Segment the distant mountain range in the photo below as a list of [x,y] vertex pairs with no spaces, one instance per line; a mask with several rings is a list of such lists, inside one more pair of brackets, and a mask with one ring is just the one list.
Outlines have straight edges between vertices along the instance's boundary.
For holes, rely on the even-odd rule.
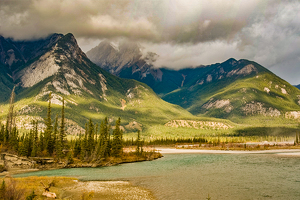
[[87,56],[100,67],[120,77],[138,80],[148,85],[159,95],[168,102],[182,106],[193,114],[199,116],[206,116],[231,119],[238,122],[242,118],[259,115],[269,117],[286,117],[296,118],[300,117],[300,91],[262,66],[252,61],[244,60],[243,59],[238,61],[232,58],[224,62],[206,66],[201,66],[194,68],[187,68],[176,71],[165,68],[154,68],[152,64],[159,55],[150,52],[146,55],[152,55],[150,60],[147,56],[142,55],[141,46],[133,43],[122,43],[118,47],[108,41],[103,41],[98,46],[87,52]]
[[298,85],[294,86],[299,89],[300,89],[300,84]]
[[[142,48],[139,44],[125,41],[117,45],[106,40],[86,54],[81,50],[72,34],[54,34],[46,38],[33,41],[16,41],[0,37],[0,120],[4,122],[8,107],[8,100],[13,87],[15,86],[16,98],[15,110],[17,115],[16,122],[18,127],[26,129],[31,126],[30,122],[34,119],[42,122],[46,114],[48,95],[52,91],[52,118],[60,114],[63,96],[66,104],[67,132],[71,134],[79,133],[90,118],[97,122],[107,116],[112,125],[119,116],[122,120],[122,128],[128,133],[142,130],[153,136],[189,134],[193,128],[193,135],[203,133],[209,130],[214,134],[216,130],[225,130],[240,126],[231,122],[246,124],[262,123],[273,121],[273,123],[286,125],[287,120],[300,118],[300,91],[255,62],[244,60],[236,60],[232,58],[222,63],[178,70],[172,70],[164,68],[154,68],[153,64],[159,55],[149,52],[143,55]],[[44,123],[40,123],[41,129]]]
[[1,37],[0,49],[1,61],[1,80],[0,84],[1,90],[0,119],[5,117],[7,106],[9,96],[14,85],[16,86],[16,98],[17,124],[25,129],[33,118],[43,121],[42,117],[46,116],[46,110],[48,95],[52,91],[53,117],[60,112],[60,105],[62,105],[62,97],[64,96],[66,100],[66,116],[69,128],[69,132],[78,133],[90,117],[96,122],[100,122],[105,116],[109,117],[111,123],[121,116],[123,128],[128,131],[132,131],[144,128],[150,124],[164,124],[173,119],[190,118],[195,118],[189,112],[178,106],[165,102],[153,92],[151,88],[144,84],[133,80],[123,79],[110,74],[90,61],[77,44],[76,40],[72,34],[63,35],[61,34],[54,34],[45,39],[31,42],[17,42]]

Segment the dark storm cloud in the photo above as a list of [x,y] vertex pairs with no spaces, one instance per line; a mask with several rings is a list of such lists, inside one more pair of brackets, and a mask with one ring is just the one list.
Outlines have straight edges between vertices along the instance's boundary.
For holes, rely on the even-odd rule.
[[127,38],[141,42],[149,50],[157,52],[160,56],[156,63],[157,68],[163,66],[174,68],[180,68],[224,61],[230,57],[250,59],[276,71],[277,74],[284,70],[282,66],[289,67],[286,63],[292,64],[294,68],[299,62],[300,28],[300,1],[262,0],[170,0],[134,0],[16,0],[1,0],[0,5],[0,35],[22,40],[43,37],[55,32],[64,33],[72,32],[79,39],[79,44],[84,46],[87,51],[89,47],[97,45],[96,42],[106,38],[114,39]]
[[110,1],[98,0],[31,0],[13,1],[5,0],[0,2],[1,29],[0,33],[5,36],[11,36],[17,39],[27,39],[41,37],[54,32],[71,32],[80,37],[104,38],[125,37],[157,42],[194,43],[217,40],[228,40],[233,39],[238,32],[248,25],[249,21],[253,20],[256,15],[264,14],[265,10],[261,9],[268,1],[248,1],[244,0],[238,1],[229,1],[214,0],[216,1],[180,0],[169,1],[167,0],[152,0],[146,1],[114,0]]

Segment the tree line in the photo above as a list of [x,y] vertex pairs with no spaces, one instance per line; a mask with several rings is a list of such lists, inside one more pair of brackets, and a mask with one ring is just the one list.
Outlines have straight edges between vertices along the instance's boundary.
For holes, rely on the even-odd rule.
[[18,129],[16,128],[14,108],[14,100],[15,96],[13,88],[10,100],[10,104],[9,111],[7,116],[6,125],[1,124],[0,135],[0,144],[2,148],[13,153],[15,153],[21,156],[34,157],[43,157],[50,156],[59,159],[66,158],[66,155],[69,161],[72,161],[73,157],[86,161],[98,160],[112,156],[115,157],[120,157],[123,152],[123,132],[120,128],[121,119],[118,118],[111,136],[111,127],[108,123],[107,117],[101,122],[100,127],[98,132],[98,124],[94,124],[91,118],[85,126],[85,132],[75,139],[69,141],[66,139],[65,124],[65,101],[63,97],[60,120],[59,122],[57,114],[54,121],[51,118],[51,92],[49,95],[49,101],[47,109],[47,117],[44,119],[46,127],[44,131],[38,131],[38,121],[32,121],[32,127],[27,134],[26,132],[20,136]]

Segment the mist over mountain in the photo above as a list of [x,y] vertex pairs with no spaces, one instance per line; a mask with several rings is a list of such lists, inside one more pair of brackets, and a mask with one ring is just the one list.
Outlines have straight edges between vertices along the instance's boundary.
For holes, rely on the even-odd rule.
[[[273,117],[283,117],[288,116],[294,118],[300,117],[300,91],[293,87],[288,83],[257,63],[243,59],[237,60],[232,58],[222,63],[218,63],[210,65],[178,70],[174,70],[163,68],[154,68],[151,62],[147,62],[146,58],[142,56],[141,46],[136,45],[127,45],[123,44],[122,48],[116,48],[110,41],[104,41],[87,53],[87,56],[100,67],[120,77],[138,80],[148,85],[165,100],[171,103],[179,105],[189,111],[194,115],[233,119],[237,119],[239,115],[246,117],[259,115]],[[295,110],[295,113],[288,113]],[[160,56],[155,54],[156,57]]]
[[[201,128],[199,124],[209,123],[201,121],[201,117],[214,123],[213,127],[229,127],[229,121],[222,121],[221,125],[216,125],[219,119],[209,117],[229,119],[237,123],[257,123],[256,119],[274,120],[295,119],[300,118],[300,91],[262,66],[252,61],[242,59],[238,60],[231,58],[222,63],[183,69],[177,71],[164,68],[154,68],[153,63],[159,55],[150,52],[144,53],[143,47],[136,43],[126,42],[116,44],[109,41],[104,41],[86,55],[79,47],[75,38],[72,34],[54,34],[44,39],[31,41],[15,41],[1,37],[1,64],[0,85],[2,93],[0,100],[0,117],[4,118],[11,89],[16,85],[16,105],[17,123],[19,127],[24,128],[30,126],[30,121],[34,119],[43,122],[49,93],[52,92],[53,117],[60,112],[63,97],[65,98],[68,133],[78,133],[89,118],[98,121],[107,116],[112,123],[119,117],[123,118],[122,125],[125,131],[144,130],[157,130],[157,126],[186,127],[192,127]],[[88,55],[95,63],[86,56]]]
[[42,121],[46,113],[46,103],[50,92],[52,93],[53,117],[60,112],[59,107],[62,103],[63,96],[65,98],[66,110],[66,116],[69,128],[74,129],[73,133],[78,133],[90,117],[94,120],[102,120],[105,116],[109,117],[111,122],[115,121],[119,116],[123,119],[122,123],[126,130],[138,130],[146,127],[150,123],[158,124],[165,123],[172,119],[184,117],[193,118],[191,114],[178,106],[167,103],[158,97],[148,86],[137,81],[119,78],[105,71],[90,61],[85,54],[79,47],[76,40],[71,33],[65,35],[57,34],[52,35],[43,40],[22,42],[15,42],[8,39],[2,38],[1,49],[1,84],[2,97],[0,107],[2,115],[5,115],[5,110],[9,96],[13,87],[16,86],[16,98],[17,124],[23,128],[29,124],[32,118]]

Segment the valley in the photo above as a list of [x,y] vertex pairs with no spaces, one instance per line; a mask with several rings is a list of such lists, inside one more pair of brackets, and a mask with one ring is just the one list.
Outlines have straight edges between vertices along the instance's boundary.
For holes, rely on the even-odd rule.
[[44,39],[32,41],[15,41],[1,37],[1,91],[0,118],[4,124],[9,105],[8,100],[12,89],[15,84],[16,100],[15,106],[16,116],[16,126],[20,129],[25,131],[32,127],[31,120],[38,120],[39,131],[45,128],[44,120],[47,102],[47,95],[52,92],[52,119],[59,111],[64,96],[66,107],[66,130],[69,135],[75,136],[84,131],[84,125],[91,118],[95,123],[99,122],[107,116],[111,125],[119,117],[123,118],[121,126],[124,133],[124,138],[133,138],[139,129],[146,140],[168,137],[193,137],[222,135],[235,136],[243,134],[285,136],[294,136],[298,130],[300,107],[300,91],[262,66],[252,61],[229,59],[223,63],[182,69],[177,71],[165,68],[154,68],[152,64],[159,55],[149,51],[145,56],[141,51],[142,47],[137,43],[126,41],[118,45],[106,40],[90,51],[85,54],[81,50],[72,34],[53,34]]
[[[265,68],[253,61],[229,59],[222,63],[178,70],[156,69],[150,63],[155,61],[155,54],[149,52],[147,57],[142,57],[138,44],[126,43],[117,48],[106,42],[100,45],[108,54],[101,55],[102,62],[93,63],[79,47],[74,36],[70,33],[65,35],[54,34],[37,41],[16,42],[8,39],[1,38],[1,93],[0,111],[1,127],[0,137],[2,158],[1,170],[11,172],[31,168],[41,170],[63,168],[94,167],[112,166],[117,164],[153,160],[163,156],[155,151],[155,147],[162,146],[181,148],[194,148],[202,150],[228,150],[251,151],[278,149],[298,149],[300,142],[299,126],[300,106],[300,91]],[[13,157],[16,153],[19,157]]]

